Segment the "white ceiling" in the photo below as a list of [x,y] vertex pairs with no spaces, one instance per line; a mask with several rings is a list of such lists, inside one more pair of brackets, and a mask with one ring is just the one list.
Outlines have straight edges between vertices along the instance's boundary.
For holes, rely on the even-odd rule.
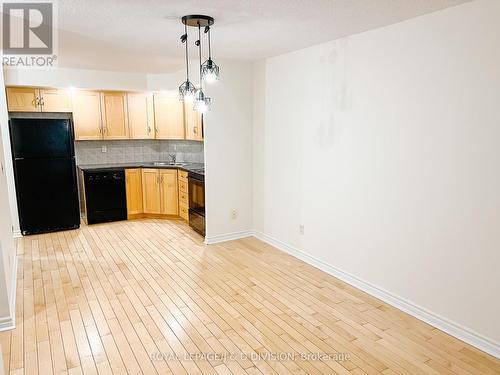
[[[157,73],[175,71],[182,68],[183,50],[179,38],[184,30],[179,18],[186,14],[207,14],[215,17],[215,24],[212,30],[213,54],[215,58],[254,60],[277,55],[348,35],[387,25],[469,1],[464,0],[209,0],[59,0],[58,10],[59,44],[59,65],[64,67]],[[191,43],[195,40],[195,29],[191,29]]]

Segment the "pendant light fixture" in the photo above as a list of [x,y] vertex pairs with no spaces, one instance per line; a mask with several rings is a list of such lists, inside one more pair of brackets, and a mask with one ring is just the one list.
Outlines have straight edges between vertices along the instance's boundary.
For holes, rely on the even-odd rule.
[[219,68],[211,58],[211,33],[210,26],[206,26],[203,33],[208,33],[208,59],[203,63],[201,68],[202,70],[202,79],[208,83],[212,83],[219,80]]
[[185,44],[185,48],[186,70],[186,81],[179,86],[179,98],[181,101],[192,102],[194,98],[196,90],[194,86],[189,79],[189,69],[188,46],[188,37],[187,26],[185,23],[185,33],[181,37],[181,42]]
[[[214,23],[213,17],[202,15],[189,15],[182,17],[182,22],[185,26],[185,34],[181,38],[182,43],[186,43],[186,64],[187,80],[179,88],[180,100],[188,101],[186,99],[194,94],[194,103],[193,110],[203,113],[210,110],[211,102],[211,98],[207,97],[203,90],[203,81],[212,82],[219,78],[219,67],[215,64],[211,58],[211,51],[210,28]],[[198,47],[199,57],[199,86],[197,90],[189,80],[189,72],[187,26],[198,27],[198,40],[194,43]],[[202,51],[201,28],[204,27],[204,33],[208,33],[209,51],[208,59],[202,65]]]
[[198,47],[199,55],[199,87],[197,91],[196,91],[194,107],[192,108],[200,113],[204,113],[210,109],[211,99],[205,96],[203,90],[202,67],[202,62],[201,64],[202,59],[201,32],[201,26],[198,21],[198,40],[194,43]]

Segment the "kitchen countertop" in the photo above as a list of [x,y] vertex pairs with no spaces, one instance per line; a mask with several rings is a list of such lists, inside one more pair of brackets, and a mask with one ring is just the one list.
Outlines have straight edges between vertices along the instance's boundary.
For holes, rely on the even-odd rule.
[[119,169],[142,168],[169,169],[178,169],[183,170],[189,172],[194,172],[200,175],[204,176],[204,163],[186,163],[183,165],[155,165],[154,162],[133,162],[131,163],[118,163],[96,164],[87,164],[77,165],[78,168],[83,171],[101,170],[112,169]]

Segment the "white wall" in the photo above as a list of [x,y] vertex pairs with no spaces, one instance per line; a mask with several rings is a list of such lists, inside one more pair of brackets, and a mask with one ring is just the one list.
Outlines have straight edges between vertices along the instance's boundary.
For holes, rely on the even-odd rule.
[[0,134],[2,151],[1,156],[3,159],[4,170],[7,186],[6,192],[8,196],[9,205],[11,216],[11,220],[13,228],[13,232],[16,236],[20,236],[20,229],[18,212],[17,207],[17,201],[12,157],[10,139],[10,135],[8,123],[8,114],[6,106],[6,97],[3,80],[4,80],[3,70],[0,74],[2,78],[1,86],[0,99]]
[[[15,251],[12,231],[11,202],[8,179],[9,179],[7,165],[12,169],[10,152],[10,148],[4,149],[8,143],[8,129],[5,133],[7,126],[7,111],[4,86],[3,81],[3,74],[0,68],[0,130],[0,162],[1,166],[0,171],[0,250],[1,254],[0,259],[0,329],[10,326],[11,324],[10,318],[14,315],[13,307],[14,293],[12,286],[16,276],[15,273]],[[5,137],[7,133],[7,140]]]
[[174,95],[178,95],[178,87],[185,79],[185,71],[180,71],[175,73],[159,74],[147,74],[147,81],[148,89],[154,91],[166,91],[170,92]]
[[4,69],[5,85],[26,85],[65,88],[72,87],[89,89],[118,90],[147,90],[147,74],[92,70],[59,68],[56,69]]
[[[250,230],[252,226],[252,95],[252,64],[227,60],[217,62],[221,69],[221,81],[207,87],[206,92],[213,102],[211,111],[205,116],[205,159],[206,183],[207,237],[208,241],[221,236]],[[237,211],[237,218],[232,218],[232,210]]]
[[[454,322],[499,350],[500,334],[500,250],[500,23],[500,1],[480,0],[383,28],[268,59],[255,66],[254,90],[257,94],[254,110],[253,154],[254,186],[254,227],[271,239],[276,239],[304,252],[321,263],[328,264],[420,307],[447,322]],[[305,224],[305,235],[299,233],[299,224]]]

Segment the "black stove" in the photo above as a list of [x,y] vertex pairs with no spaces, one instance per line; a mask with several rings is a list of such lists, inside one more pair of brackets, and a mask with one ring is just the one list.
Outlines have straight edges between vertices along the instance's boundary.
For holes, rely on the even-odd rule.
[[188,177],[191,177],[201,181],[204,181],[204,168],[199,168],[201,169],[189,169],[188,173]]
[[195,231],[204,236],[205,236],[205,200],[204,177],[204,169],[193,169],[188,171],[189,207],[189,224]]

